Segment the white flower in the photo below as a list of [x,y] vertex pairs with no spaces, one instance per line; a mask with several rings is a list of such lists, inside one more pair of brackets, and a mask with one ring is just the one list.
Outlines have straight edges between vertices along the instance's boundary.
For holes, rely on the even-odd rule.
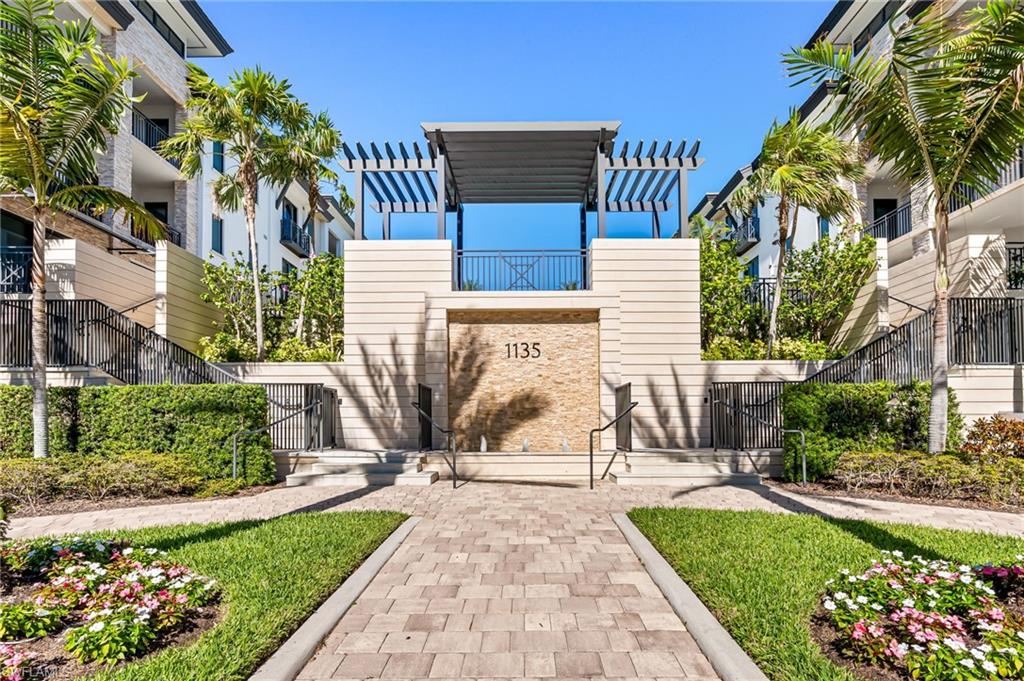
[[884,609],[883,606],[877,603],[873,603],[870,607],[874,610],[877,611],[881,611]]
[[849,583],[854,583],[858,580],[856,576],[855,576],[852,575],[847,578]]
[[154,555],[157,553],[157,549],[153,548],[148,548],[144,551],[149,555]]
[[976,667],[974,661],[969,658],[964,658],[959,660],[959,663],[963,666],[972,669]]
[[899,550],[895,550],[891,551],[891,554],[899,558],[903,558],[904,556],[903,552]]
[[134,551],[135,550],[131,547],[127,547],[122,551],[122,555],[126,555],[124,556],[131,555]]
[[104,543],[100,541],[98,541],[94,545],[96,550],[102,552],[106,550],[106,547]]
[[861,595],[856,597],[856,602],[860,604],[866,604],[869,602],[867,597],[863,595]]
[[848,599],[848,594],[844,593],[846,592],[836,592],[834,595],[835,599],[840,600],[844,600]]
[[990,661],[986,660],[982,662],[982,667],[987,673],[993,674],[997,672],[997,668],[995,664]]
[[949,637],[947,637],[942,640],[945,645],[953,650],[957,650],[964,651],[967,649],[965,644],[959,641]]
[[42,608],[39,608],[35,610],[35,615],[39,617],[44,617],[50,614],[50,611]]
[[975,659],[982,660],[985,658],[984,652],[976,648],[969,650],[970,653]]
[[906,607],[912,608],[915,607],[915,602],[913,598],[907,598],[902,601],[902,605]]
[[826,600],[824,603],[824,608],[829,611],[833,611],[837,608],[836,607],[835,603],[831,600]]
[[98,632],[105,628],[105,623],[102,621],[95,621],[88,629],[88,631],[93,632]]
[[988,653],[986,652],[991,652],[993,649],[991,645],[987,644],[980,644],[977,648],[982,651]]
[[959,579],[962,583],[966,584],[970,584],[974,581],[973,580],[971,576],[966,574],[962,574]]

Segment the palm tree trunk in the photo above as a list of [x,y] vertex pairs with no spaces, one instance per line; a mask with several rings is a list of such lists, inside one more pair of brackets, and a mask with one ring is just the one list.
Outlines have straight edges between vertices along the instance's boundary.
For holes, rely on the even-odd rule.
[[31,295],[31,383],[33,391],[32,404],[33,438],[33,457],[44,458],[48,456],[48,412],[47,389],[48,333],[48,322],[46,308],[45,238],[49,214],[48,210],[34,206],[33,213],[32,258],[31,275],[32,288]]
[[245,184],[244,209],[246,217],[254,292],[254,317],[256,352],[256,361],[261,361],[265,358],[262,290],[260,278],[260,268],[258,256],[258,246],[255,223],[256,193],[256,185],[254,180],[247,181],[243,179]]
[[[786,252],[786,241],[788,237],[788,203],[784,197],[780,199],[778,210],[779,236],[779,256],[776,271],[776,280],[769,320],[766,359],[771,359],[773,347],[777,336],[778,315],[782,297]],[[795,209],[798,214],[799,205]]]
[[948,427],[948,290],[949,286],[948,267],[948,213],[942,201],[938,201],[935,210],[936,264],[934,279],[934,303],[932,361],[932,380],[928,432],[928,443],[929,453],[935,454],[945,452]]

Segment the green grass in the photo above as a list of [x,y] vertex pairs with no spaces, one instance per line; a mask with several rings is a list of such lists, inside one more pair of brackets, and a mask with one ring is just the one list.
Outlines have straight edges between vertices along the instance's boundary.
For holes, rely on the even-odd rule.
[[168,550],[168,559],[182,563],[219,581],[227,611],[224,619],[192,644],[181,648],[168,648],[117,670],[100,672],[91,678],[106,681],[242,680],[248,677],[354,569],[407,517],[401,513],[372,511],[295,514],[269,520],[213,524],[191,524],[96,535],[126,537],[139,544]]
[[909,557],[915,554],[973,564],[1010,559],[1024,552],[1024,540],[973,532],[933,529],[916,526],[823,518],[817,516],[687,509],[636,509],[628,515],[770,678],[782,680],[851,680],[851,675],[831,663],[811,640],[808,624],[828,580],[844,567],[857,571],[867,568],[881,550],[903,550]]

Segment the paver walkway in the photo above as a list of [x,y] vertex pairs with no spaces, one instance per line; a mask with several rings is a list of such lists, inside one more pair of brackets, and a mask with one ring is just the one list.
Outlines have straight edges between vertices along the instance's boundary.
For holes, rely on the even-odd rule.
[[538,486],[473,484],[438,498],[431,494],[432,506],[417,512],[425,517],[340,622],[299,679],[434,678],[669,678],[716,679],[715,673],[609,516],[609,498],[600,494]]

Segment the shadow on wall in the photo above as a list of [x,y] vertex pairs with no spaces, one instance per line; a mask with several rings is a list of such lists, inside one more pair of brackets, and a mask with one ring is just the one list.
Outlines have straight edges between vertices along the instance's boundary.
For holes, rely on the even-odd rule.
[[[687,395],[686,386],[680,378],[679,372],[674,362],[671,364],[672,386],[667,389],[658,386],[651,376],[646,379],[646,397],[638,394],[634,387],[633,400],[640,403],[632,413],[633,444],[635,449],[680,449],[701,446],[700,425],[710,415],[706,404],[703,410],[695,411],[703,416],[694,419],[691,407],[692,398]],[[610,391],[614,391],[617,386],[603,378],[604,383]],[[705,380],[704,391],[706,395],[711,385]],[[602,425],[616,416],[612,413]]]
[[[485,391],[480,388],[481,379],[488,369],[488,362],[480,353],[479,331],[470,329],[464,342],[457,348],[452,348],[449,360],[449,427],[455,431],[457,448],[468,451],[477,451],[480,447],[481,436],[487,439],[488,449],[495,451],[518,451],[522,443],[507,442],[509,436],[525,424],[538,418],[551,406],[551,400],[532,389],[519,390],[508,396],[498,394],[490,390]],[[469,386],[467,395],[461,395],[461,390],[452,386],[452,379],[457,380],[459,386]]]
[[954,284],[951,295],[981,297],[1001,297],[1007,295],[1008,277],[1008,262],[1005,239],[1000,235],[992,235],[986,237],[979,256],[968,260],[966,276],[961,276],[959,281]]

